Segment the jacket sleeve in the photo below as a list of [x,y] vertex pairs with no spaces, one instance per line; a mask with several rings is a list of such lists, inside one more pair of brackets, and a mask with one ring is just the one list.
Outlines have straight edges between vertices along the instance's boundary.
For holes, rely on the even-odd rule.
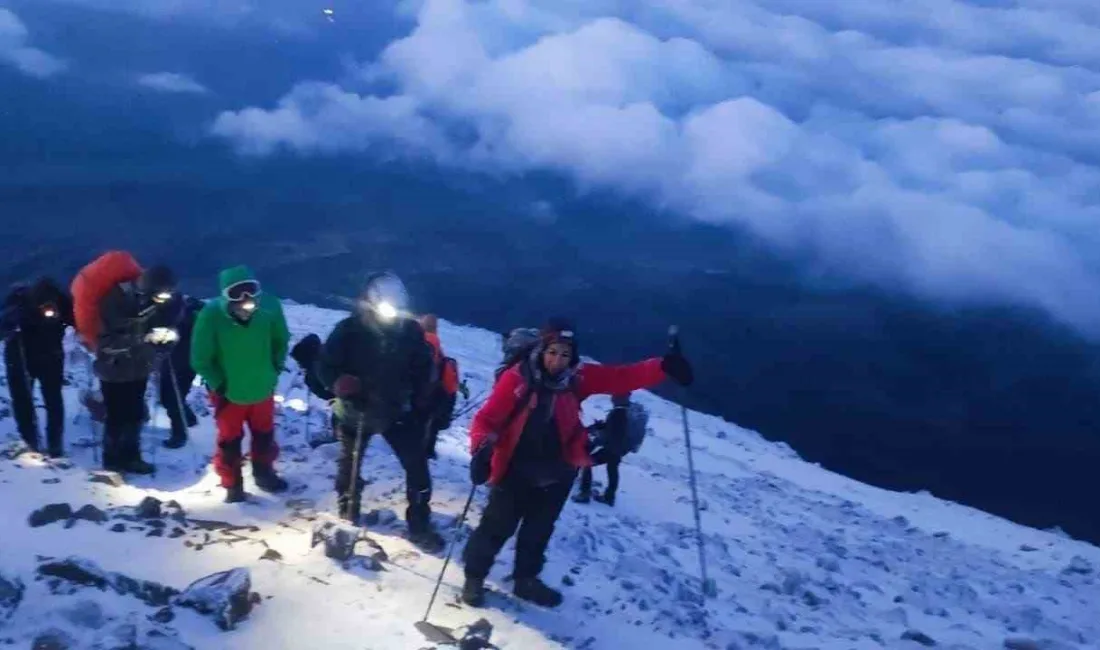
[[431,381],[435,361],[432,345],[426,340],[422,327],[415,321],[411,321],[408,334],[412,348],[412,352],[410,361],[411,383],[413,394],[414,406],[421,408],[428,408],[433,388]]
[[337,324],[320,349],[315,362],[316,376],[327,390],[331,391],[336,380],[345,373],[347,358],[345,352],[345,342],[348,335],[347,319]]
[[210,388],[216,390],[225,390],[226,378],[218,358],[215,323],[213,321],[217,315],[214,310],[215,306],[201,311],[196,319],[191,339],[191,353],[190,357],[191,365],[196,374],[202,376]]
[[578,370],[577,391],[580,400],[595,394],[621,394],[652,387],[662,382],[667,377],[661,367],[661,358],[653,358],[639,363],[620,365],[585,364]]
[[519,398],[516,393],[523,381],[522,377],[518,373],[506,372],[494,386],[489,397],[473,418],[469,431],[470,435],[471,452],[475,452],[492,433],[503,434],[502,428],[508,415],[516,408],[516,403]]
[[280,300],[277,299],[273,301],[273,308],[275,320],[273,338],[273,357],[276,369],[280,372],[285,369],[286,359],[288,352],[290,335],[284,311]]

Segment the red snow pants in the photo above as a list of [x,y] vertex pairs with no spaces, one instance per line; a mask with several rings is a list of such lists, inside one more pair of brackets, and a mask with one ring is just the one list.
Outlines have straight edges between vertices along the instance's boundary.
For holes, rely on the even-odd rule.
[[221,486],[228,488],[236,485],[241,481],[242,445],[245,424],[247,424],[251,435],[251,461],[256,466],[271,468],[278,456],[279,449],[274,436],[274,401],[272,397],[259,403],[244,405],[232,403],[213,394],[211,398],[214,403],[217,434],[217,447],[214,459],[215,470],[221,479]]

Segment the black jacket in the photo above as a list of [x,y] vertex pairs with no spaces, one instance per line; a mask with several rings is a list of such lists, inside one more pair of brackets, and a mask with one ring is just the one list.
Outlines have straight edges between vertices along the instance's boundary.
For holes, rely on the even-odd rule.
[[385,430],[415,410],[419,415],[426,407],[430,394],[433,359],[431,346],[425,340],[422,328],[415,320],[407,319],[388,327],[364,323],[359,316],[354,315],[338,323],[322,347],[316,362],[317,377],[331,391],[335,382],[341,375],[353,375],[361,381],[360,393],[348,400],[337,400],[336,412],[345,422],[362,415],[371,428]]
[[99,310],[101,329],[98,337],[96,358],[93,367],[96,374],[101,381],[112,383],[132,382],[147,378],[152,372],[157,362],[156,346],[145,341],[145,337],[161,316],[154,305],[144,304],[132,283],[122,283],[112,288],[100,301]]
[[[72,301],[67,293],[50,280],[40,280],[31,287],[18,287],[5,298],[0,317],[0,327],[3,331],[3,337],[8,343],[5,354],[9,363],[22,364],[22,354],[26,354],[26,366],[31,375],[38,376],[44,372],[59,372],[63,364],[63,341],[65,329],[74,324]],[[48,303],[56,311],[52,317],[47,317],[40,308]]]

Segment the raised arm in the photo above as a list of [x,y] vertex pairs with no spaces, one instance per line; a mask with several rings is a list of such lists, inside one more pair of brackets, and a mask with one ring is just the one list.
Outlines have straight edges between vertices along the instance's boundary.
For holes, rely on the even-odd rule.
[[665,380],[666,375],[662,368],[662,360],[658,357],[637,363],[624,365],[585,364],[578,370],[577,389],[578,397],[582,399],[595,394],[620,394],[653,387]]

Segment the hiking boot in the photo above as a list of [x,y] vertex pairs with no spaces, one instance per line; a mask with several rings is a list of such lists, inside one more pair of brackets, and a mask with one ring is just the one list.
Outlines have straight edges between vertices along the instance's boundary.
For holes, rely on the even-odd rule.
[[582,504],[586,504],[590,502],[591,498],[590,492],[585,491],[581,491],[572,497],[572,501],[576,503]]
[[513,593],[516,597],[544,607],[553,608],[559,606],[563,601],[563,596],[560,592],[548,586],[537,577],[517,579],[513,588]]
[[263,491],[271,493],[279,493],[288,490],[288,483],[278,475],[272,467],[260,466],[253,464],[253,476],[254,482],[257,488]]
[[185,405],[184,409],[185,421],[187,428],[195,428],[198,424],[198,420],[196,415],[188,405]]
[[64,457],[64,449],[62,445],[58,444],[59,445],[50,445],[47,452],[47,456],[52,459],[56,459]]
[[237,484],[226,488],[226,494],[224,502],[229,504],[245,502],[247,496],[242,483]]
[[604,493],[602,494],[597,494],[593,497],[595,501],[605,504],[613,508],[615,504],[615,493]]
[[483,579],[479,579],[467,577],[464,584],[461,594],[461,601],[467,605],[474,607],[480,607],[484,605],[486,591]]

